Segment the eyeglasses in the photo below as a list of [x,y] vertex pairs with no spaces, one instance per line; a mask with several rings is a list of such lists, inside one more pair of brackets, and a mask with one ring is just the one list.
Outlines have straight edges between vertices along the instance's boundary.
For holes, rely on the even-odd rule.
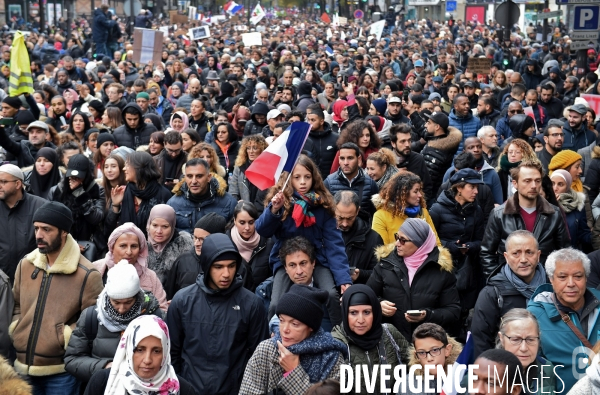
[[509,151],[511,150],[507,151],[507,154],[510,155],[522,155],[522,152],[520,151]]
[[252,152],[250,151],[256,152],[260,151],[260,148],[255,146],[250,146],[246,147],[246,149],[248,152]]
[[510,110],[509,113],[514,114],[522,114],[525,112],[522,110]]
[[172,150],[168,148],[165,148],[168,154],[172,154],[175,155],[179,154],[182,150],[182,148],[176,150]]
[[439,356],[444,348],[445,347],[440,347],[436,348],[433,348],[429,351],[417,351],[415,352],[416,356],[420,359],[424,359],[428,356],[426,355],[430,355],[433,357]]
[[555,138],[560,137],[564,137],[564,133],[552,133],[554,134],[550,134],[549,136]]
[[502,335],[509,339],[509,341],[512,345],[516,346],[520,346],[524,340],[528,346],[534,346],[538,344],[540,338],[538,337],[529,337],[525,338],[515,337],[510,337],[506,335],[503,333]]
[[204,237],[199,237],[193,236],[193,241],[196,242],[203,243],[205,239]]
[[396,233],[394,236],[395,240],[401,244],[399,245],[404,245],[408,242],[413,242],[412,240],[401,237]]
[[19,180],[0,180],[0,184],[1,186],[5,186],[7,183],[21,181]]

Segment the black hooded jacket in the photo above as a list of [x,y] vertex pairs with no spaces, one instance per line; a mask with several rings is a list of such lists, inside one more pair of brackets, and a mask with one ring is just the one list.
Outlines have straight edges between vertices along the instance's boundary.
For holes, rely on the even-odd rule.
[[293,104],[296,109],[297,110],[305,113],[308,106],[315,103],[315,101],[312,97],[311,93],[312,89],[310,82],[306,81],[302,81],[298,87],[298,98]]
[[[247,136],[255,134],[262,134],[263,128],[267,125],[266,120],[266,116],[269,112],[269,108],[267,104],[263,102],[257,102],[253,107],[251,115],[251,120],[248,121],[244,129],[244,136]],[[255,116],[256,114],[265,115],[265,121],[263,124],[259,124],[256,120]]]
[[504,145],[508,145],[513,140],[518,138],[523,140],[529,143],[533,147],[532,141],[533,142],[532,138],[524,134],[526,130],[535,125],[533,118],[527,115],[523,114],[517,114],[510,118],[509,123],[509,127],[511,131],[511,137],[505,140]]
[[510,310],[514,308],[527,308],[527,298],[520,293],[508,279],[502,271],[502,265],[494,270],[488,279],[487,285],[480,292],[475,305],[471,327],[471,331],[474,335],[474,355],[478,355],[489,349],[495,348],[495,340],[497,337],[499,324],[503,315]]
[[[148,145],[150,142],[150,138],[151,134],[157,131],[156,127],[152,124],[145,123],[141,108],[135,103],[130,103],[125,106],[122,113],[123,125],[115,129],[113,133],[117,146],[125,146],[134,150],[143,145]],[[131,129],[127,124],[125,117],[125,111],[129,108],[134,108],[139,115],[138,127],[135,129]]]
[[311,130],[304,149],[307,150],[308,142],[312,143],[312,150],[309,155],[314,162],[316,163],[324,180],[330,173],[331,167],[338,151],[337,144],[337,139],[339,138],[339,134],[333,132],[329,123],[325,122],[323,124],[323,131],[315,131]]
[[[258,296],[242,287],[242,278],[238,274],[227,289],[215,290],[209,284],[209,275],[200,275],[194,284],[178,292],[172,300],[166,320],[171,337],[171,358],[175,372],[191,383],[200,393],[219,395],[238,393],[246,365],[259,343],[268,338],[267,315],[264,306]],[[213,234],[206,238],[203,245],[200,263],[204,273],[210,273],[210,268],[216,260],[225,253],[237,254],[238,269],[243,261],[230,237],[224,234]]]

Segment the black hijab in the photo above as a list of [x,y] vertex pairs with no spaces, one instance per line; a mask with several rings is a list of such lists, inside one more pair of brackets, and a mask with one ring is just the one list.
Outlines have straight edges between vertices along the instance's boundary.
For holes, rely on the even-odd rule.
[[[343,319],[343,328],[346,335],[350,341],[362,349],[367,351],[376,347],[379,343],[383,332],[382,323],[382,310],[378,299],[372,288],[363,284],[354,284],[344,292],[342,299]],[[365,305],[369,303],[372,307],[373,321],[371,329],[363,335],[358,335],[350,330],[348,318],[349,307],[356,305]]]
[[45,146],[38,151],[35,157],[36,162],[38,158],[43,157],[53,164],[52,170],[45,175],[40,175],[37,171],[34,164],[31,175],[30,184],[32,194],[40,197],[47,198],[49,192],[52,187],[58,184],[61,179],[59,165],[59,159],[58,155],[54,149]]

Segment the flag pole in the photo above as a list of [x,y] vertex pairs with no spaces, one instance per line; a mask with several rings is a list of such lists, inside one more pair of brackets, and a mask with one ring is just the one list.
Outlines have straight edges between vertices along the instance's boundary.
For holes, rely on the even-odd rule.
[[287,178],[281,190],[283,192],[285,189],[289,181],[294,170],[300,155],[308,137],[311,129],[312,127],[312,125],[310,125],[305,137],[304,141],[300,150],[300,152],[296,158],[294,165],[289,173]]

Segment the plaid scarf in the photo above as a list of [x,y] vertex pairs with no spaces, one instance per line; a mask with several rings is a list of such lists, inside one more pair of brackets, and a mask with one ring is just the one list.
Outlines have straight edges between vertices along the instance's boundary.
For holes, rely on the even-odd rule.
[[315,224],[316,220],[314,214],[310,210],[310,208],[321,204],[321,197],[313,191],[310,191],[304,195],[298,192],[294,192],[294,196],[292,197],[294,205],[292,213],[292,218],[294,219],[296,227],[309,227]]

